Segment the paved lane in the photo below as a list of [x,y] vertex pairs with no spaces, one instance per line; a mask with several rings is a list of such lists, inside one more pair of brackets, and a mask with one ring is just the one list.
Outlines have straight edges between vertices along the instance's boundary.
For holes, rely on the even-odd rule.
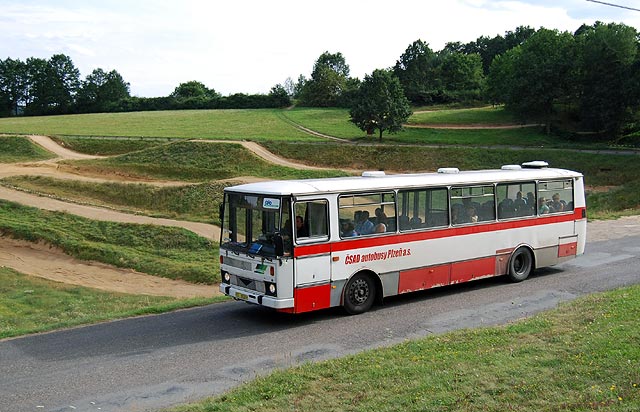
[[503,323],[547,309],[586,293],[611,289],[640,282],[640,235],[588,244],[586,255],[562,266],[540,270],[531,279],[519,284],[506,283],[501,279],[491,279],[389,299],[386,304],[360,316],[349,317],[336,310],[295,316],[279,314],[239,302],[231,302],[156,316],[137,318],[0,342],[0,410],[5,411],[136,411],[151,410],[219,393],[259,374],[291,365],[339,356],[412,338],[459,328]]

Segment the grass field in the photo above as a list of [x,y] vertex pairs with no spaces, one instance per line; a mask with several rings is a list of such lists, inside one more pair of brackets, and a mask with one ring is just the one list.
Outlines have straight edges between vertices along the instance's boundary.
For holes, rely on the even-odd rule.
[[122,211],[156,217],[160,217],[209,223],[220,224],[218,212],[222,197],[223,189],[227,184],[214,182],[173,187],[159,187],[143,184],[103,183],[91,183],[87,182],[36,176],[15,176],[0,180],[0,184],[15,187],[35,193],[47,195],[62,200],[71,200],[77,202],[100,206],[108,206]]
[[144,273],[174,279],[181,279],[195,283],[213,283],[219,281],[218,249],[217,245],[184,229],[171,227],[129,224],[97,221],[59,212],[51,212],[20,205],[0,199],[0,232],[4,236],[8,236],[33,242],[44,241],[60,248],[70,255],[83,260],[93,260],[124,268],[130,268]]
[[438,110],[416,111],[410,118],[408,124],[440,124],[461,125],[470,124],[503,125],[520,124],[519,120],[511,112],[505,111],[503,106],[498,107],[484,107],[461,110],[460,109],[450,110]]
[[65,161],[61,164],[72,166],[77,171],[84,171],[96,174],[110,174],[114,173],[151,178],[200,182],[212,180],[217,180],[249,175],[277,179],[339,176],[346,174],[337,170],[333,171],[314,171],[293,169],[272,164],[263,160],[244,148],[240,144],[228,143],[178,142],[154,147],[105,159],[93,160]]
[[10,163],[30,161],[36,161],[49,159],[54,157],[53,154],[32,143],[29,138],[16,136],[0,136],[0,163]]
[[166,312],[177,309],[212,303],[216,299],[179,299],[167,297],[144,296],[109,293],[87,288],[54,282],[22,274],[2,266],[0,270],[0,339],[80,325],[94,323],[101,321],[140,315]]
[[16,117],[0,119],[0,133],[60,135],[67,136],[113,136],[136,137],[156,137],[218,139],[285,140],[289,139],[302,140],[318,140],[318,139],[298,130],[279,116],[280,110],[270,109],[255,109],[251,110],[195,110],[89,114],[39,117]]
[[583,297],[558,309],[506,326],[459,331],[407,342],[393,347],[370,351],[340,359],[305,365],[259,378],[222,396],[173,409],[180,412],[247,411],[374,411],[434,411],[461,412],[476,411],[499,412],[507,411],[572,412],[597,410],[627,412],[640,410],[640,325],[637,321],[637,314],[640,310],[640,285],[610,292]]

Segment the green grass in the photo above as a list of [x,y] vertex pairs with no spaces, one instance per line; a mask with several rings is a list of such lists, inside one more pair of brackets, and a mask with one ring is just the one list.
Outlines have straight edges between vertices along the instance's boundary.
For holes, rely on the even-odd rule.
[[60,283],[25,275],[4,267],[0,267],[0,339],[115,319],[139,315],[161,313],[177,309],[191,307],[211,303],[220,299],[180,299],[168,297],[146,296],[104,292],[88,288]]
[[94,155],[101,155],[108,156],[119,155],[158,146],[167,143],[169,139],[157,138],[130,138],[114,137],[110,138],[100,137],[70,137],[53,137],[59,144],[71,150],[82,153]]
[[12,163],[30,161],[37,161],[50,159],[55,157],[53,154],[45,150],[39,146],[31,142],[30,138],[17,136],[0,136],[0,163]]
[[16,176],[2,179],[0,183],[38,194],[44,194],[62,200],[66,200],[100,206],[112,207],[122,211],[159,217],[219,224],[219,206],[222,201],[222,193],[226,184],[213,182],[173,187],[158,187],[145,184],[103,183],[93,183],[87,182],[36,176]]
[[348,109],[334,108],[296,108],[291,110],[283,111],[281,116],[295,123],[317,132],[331,136],[347,139],[352,139],[365,136],[364,132],[360,130],[357,126],[349,121],[350,118]]
[[636,179],[628,182],[618,187],[613,188],[606,192],[599,192],[587,193],[587,203],[589,207],[589,218],[598,219],[608,219],[615,218],[626,215],[636,215],[640,213],[640,179]]
[[59,247],[68,254],[83,260],[94,260],[124,268],[130,268],[148,274],[174,279],[182,279],[189,282],[210,284],[219,281],[218,249],[216,244],[191,232],[181,228],[96,221],[64,213],[45,211],[2,200],[0,200],[0,235],[9,236],[34,242],[43,241]]
[[411,116],[408,122],[410,124],[441,124],[462,125],[466,124],[489,125],[504,125],[519,124],[520,122],[515,115],[507,111],[502,107],[486,107],[467,109],[443,110],[427,111],[415,113]]
[[282,140],[292,139],[299,140],[319,140],[293,127],[279,116],[281,110],[273,109],[249,109],[245,110],[194,110],[88,114],[36,117],[13,117],[0,119],[0,133],[61,135],[66,136],[104,136],[151,137],[221,139]]
[[640,310],[640,285],[615,291],[587,296],[553,310],[507,326],[458,331],[408,342],[388,348],[370,351],[340,359],[305,365],[262,377],[218,397],[173,409],[180,412],[247,411],[395,411],[465,411],[537,411],[541,412],[601,410],[627,412],[640,410],[640,325],[637,321],[637,314]]
[[150,178],[202,182],[202,181],[217,180],[249,175],[275,179],[284,179],[314,177],[324,177],[344,175],[341,171],[317,171],[299,170],[268,163],[236,143],[177,142],[163,145],[106,159],[94,160],[64,161],[64,164],[69,165],[80,171],[89,171],[93,173],[108,174],[116,173],[120,175],[125,174]]

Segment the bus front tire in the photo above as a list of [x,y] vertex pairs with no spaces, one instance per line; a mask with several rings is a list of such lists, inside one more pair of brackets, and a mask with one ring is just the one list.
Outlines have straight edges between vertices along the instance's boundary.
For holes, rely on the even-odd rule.
[[533,257],[531,251],[525,247],[519,247],[513,254],[510,260],[508,273],[509,279],[513,282],[520,282],[528,278],[533,269]]
[[363,313],[369,310],[372,306],[376,295],[375,284],[371,277],[364,274],[360,273],[353,276],[346,285],[343,298],[343,307],[348,314],[353,315]]

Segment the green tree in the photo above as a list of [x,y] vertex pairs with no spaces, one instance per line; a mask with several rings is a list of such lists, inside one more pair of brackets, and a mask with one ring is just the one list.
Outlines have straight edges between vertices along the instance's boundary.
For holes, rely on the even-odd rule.
[[78,106],[80,111],[85,112],[99,112],[108,111],[115,107],[121,99],[125,99],[129,97],[129,83],[125,82],[120,74],[114,70],[107,72],[100,68],[94,70],[86,78],[83,82],[78,94]]
[[26,64],[18,59],[7,58],[6,60],[0,60],[0,94],[3,106],[0,109],[0,114],[6,114],[17,115],[19,112],[19,106],[25,102],[27,91],[27,81]]
[[377,130],[379,134],[379,139],[382,140],[383,132],[393,133],[402,130],[402,126],[412,113],[409,102],[398,78],[390,71],[377,69],[371,75],[367,75],[360,85],[356,101],[350,111],[350,121],[368,134],[372,134]]
[[575,68],[575,56],[574,37],[569,33],[541,28],[523,44],[507,51],[502,59],[492,69],[489,82],[493,97],[500,97],[506,105],[524,118],[531,116],[543,118],[549,134],[555,104],[568,101],[573,90],[571,81]]
[[170,97],[178,99],[202,98],[213,99],[221,96],[217,93],[216,93],[214,89],[209,89],[202,83],[198,81],[191,81],[182,83],[171,93]]
[[440,51],[438,55],[439,64],[438,69],[440,83],[443,93],[447,100],[452,101],[466,101],[480,98],[484,83],[484,78],[481,57],[477,54],[465,54],[457,52]]
[[313,71],[310,79],[304,82],[300,95],[300,103],[305,106],[320,107],[330,107],[338,105],[342,93],[346,87],[349,74],[349,67],[341,53],[330,53],[326,50],[317,60],[314,65]]
[[52,111],[58,114],[68,113],[72,108],[75,102],[75,98],[80,86],[80,73],[73,63],[70,57],[63,54],[57,54],[48,59],[49,71],[48,75],[50,76],[49,83],[51,87],[49,92],[51,104],[56,107]]
[[408,99],[415,104],[429,104],[433,103],[433,95],[437,94],[436,90],[440,87],[437,81],[437,57],[426,42],[419,39],[411,44],[400,57],[392,70],[399,80],[405,92]]
[[638,32],[633,27],[614,23],[605,24],[598,22],[591,26],[583,26],[578,30],[576,35],[579,51],[579,76],[578,93],[581,120],[585,126],[592,130],[612,135],[618,135],[626,121],[638,108]]
[[31,115],[44,115],[49,113],[54,104],[52,96],[50,92],[54,89],[53,80],[48,62],[44,59],[31,57],[26,60],[26,78],[25,113]]

